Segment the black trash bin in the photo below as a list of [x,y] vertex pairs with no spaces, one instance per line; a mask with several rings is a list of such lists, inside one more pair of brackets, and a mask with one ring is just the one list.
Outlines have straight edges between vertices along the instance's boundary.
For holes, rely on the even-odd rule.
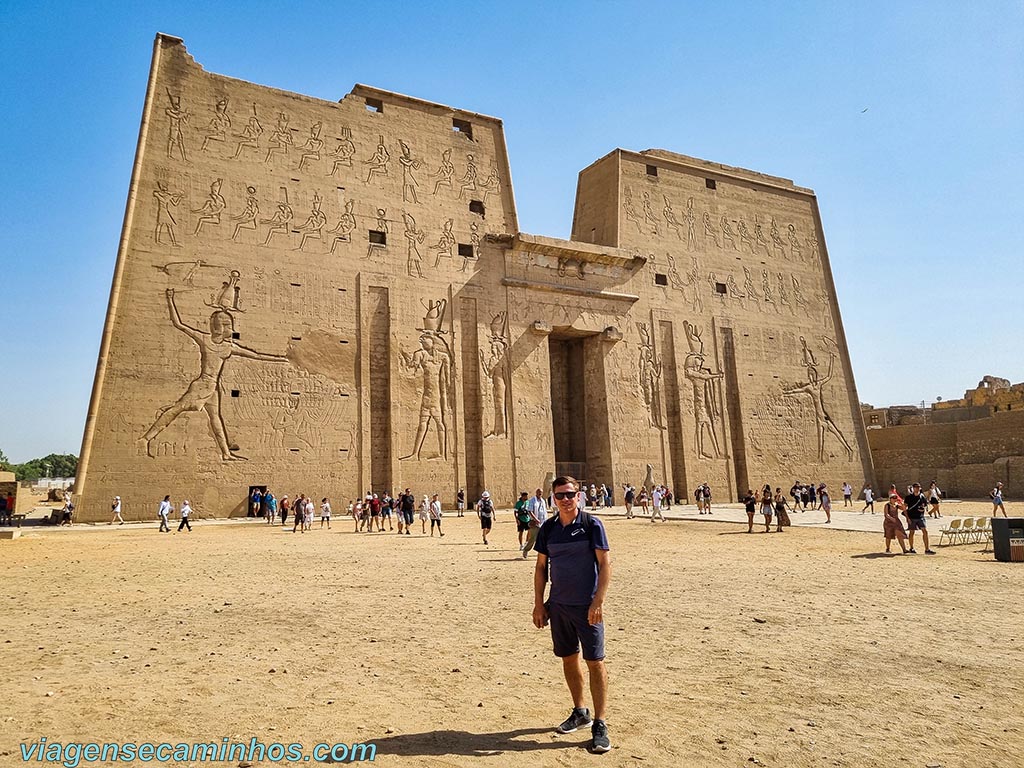
[[1006,562],[1024,562],[1024,518],[1007,518],[994,517],[991,519],[994,555],[996,560]]

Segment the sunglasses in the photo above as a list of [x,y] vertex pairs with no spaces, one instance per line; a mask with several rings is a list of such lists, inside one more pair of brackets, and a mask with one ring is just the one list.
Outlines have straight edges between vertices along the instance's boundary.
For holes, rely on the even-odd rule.
[[556,492],[553,494],[555,499],[560,500],[564,500],[576,498],[578,491],[572,491],[570,492]]

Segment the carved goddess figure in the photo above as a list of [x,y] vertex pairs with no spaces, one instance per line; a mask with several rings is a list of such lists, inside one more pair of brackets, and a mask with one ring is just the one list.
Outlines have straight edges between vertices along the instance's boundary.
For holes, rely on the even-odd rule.
[[657,360],[647,324],[643,323],[637,323],[637,328],[640,334],[640,354],[638,366],[638,379],[643,399],[648,413],[650,426],[660,429],[664,428],[661,418],[660,409],[660,380],[663,368],[661,360]]
[[208,333],[183,323],[176,305],[174,289],[167,289],[166,296],[172,325],[193,340],[200,348],[200,372],[192,381],[183,395],[174,403],[161,409],[156,420],[141,438],[146,441],[148,455],[154,457],[153,441],[182,413],[202,411],[206,413],[211,431],[223,460],[243,460],[247,457],[236,454],[237,448],[228,439],[221,409],[220,381],[225,363],[233,356],[268,362],[288,362],[287,356],[262,353],[243,346],[233,339],[233,315],[224,309],[217,308],[210,316]]
[[231,120],[227,113],[228,101],[224,97],[217,102],[215,108],[215,112],[208,125],[205,133],[205,137],[200,151],[206,152],[208,146],[211,141],[224,142],[231,127]]
[[441,165],[432,177],[436,179],[432,195],[436,195],[440,186],[445,186],[451,189],[453,188],[452,181],[455,170],[454,164],[451,161],[451,150],[447,149],[442,154]]
[[351,129],[347,127],[343,127],[341,131],[342,135],[337,146],[333,152],[329,153],[331,157],[335,158],[330,175],[334,176],[341,167],[351,167],[353,158],[356,152],[356,148],[351,136]]
[[484,372],[490,379],[494,413],[493,429],[486,437],[505,437],[507,433],[506,422],[506,391],[507,387],[506,376],[508,343],[507,336],[507,312],[499,312],[492,320],[490,325],[489,352],[486,359],[483,350],[479,350],[480,360]]

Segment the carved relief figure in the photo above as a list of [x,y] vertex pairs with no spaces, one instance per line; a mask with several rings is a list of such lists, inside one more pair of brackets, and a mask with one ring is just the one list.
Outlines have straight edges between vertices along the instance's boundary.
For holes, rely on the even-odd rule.
[[175,96],[167,89],[169,105],[164,111],[169,121],[168,130],[167,157],[173,160],[173,151],[177,150],[182,161],[188,162],[184,141],[183,125],[188,123],[190,116],[189,112],[181,108],[181,96]]
[[784,244],[781,238],[775,218],[772,216],[770,226],[770,238],[771,236],[773,250],[784,258],[787,256]]
[[745,301],[746,295],[739,287],[734,277],[731,273],[728,277],[727,282],[728,295],[742,307],[745,307]]
[[388,176],[388,164],[390,160],[390,154],[384,142],[384,137],[380,134],[374,154],[368,159],[363,161],[363,164],[369,165],[367,176],[363,183],[368,183],[375,175],[384,176]]
[[219,291],[211,296],[211,302],[206,302],[206,306],[216,309],[222,309],[231,312],[241,312],[240,305],[240,289],[239,284],[241,276],[239,270],[231,270],[228,280],[223,282]]
[[700,294],[700,267],[697,259],[695,256],[691,258],[691,268],[687,274],[687,285],[691,287],[693,291],[691,306],[693,311],[698,314],[703,312],[703,301]]
[[420,161],[412,157],[411,150],[409,146],[403,141],[399,139],[400,149],[400,153],[399,162],[402,167],[403,181],[403,200],[406,202],[419,203],[415,188],[419,185],[412,172],[420,167]]
[[715,272],[710,272],[707,278],[711,289],[711,293],[719,299],[721,305],[725,305],[726,294],[718,291],[719,280]]
[[166,231],[172,246],[179,246],[175,234],[176,221],[170,208],[178,206],[182,196],[181,192],[170,192],[165,182],[157,181],[157,189],[152,192],[157,201],[157,208],[156,225],[154,237],[156,243],[161,243],[161,233]]
[[470,225],[471,235],[472,255],[464,255],[463,263],[459,271],[466,271],[470,262],[479,262],[479,257],[480,237],[478,224],[472,221]]
[[563,257],[559,257],[558,261],[557,274],[561,277],[566,277],[570,272],[575,277],[582,280],[585,279],[585,263],[581,260]]
[[679,222],[678,222],[670,201],[667,195],[663,195],[665,205],[663,211],[663,216],[668,227],[674,231],[678,239],[682,239],[680,228],[681,226]]
[[686,290],[685,292],[686,285],[676,266],[675,260],[672,254],[667,254],[667,259],[669,267],[669,276],[671,284],[683,294],[685,300]]
[[810,317],[810,313],[807,304],[806,300],[803,295],[801,283],[800,282],[796,275],[792,275],[791,280],[794,299],[797,308],[804,312],[806,316]]
[[780,273],[777,275],[778,279],[778,302],[780,306],[784,306],[790,309],[791,313],[796,314],[789,300],[788,290],[786,284],[785,276]]
[[321,158],[321,151],[324,145],[324,141],[320,137],[322,129],[322,123],[318,122],[311,127],[309,136],[303,146],[297,169],[301,171],[308,161],[319,161]]
[[211,185],[209,194],[200,209],[193,209],[193,213],[199,214],[193,235],[197,237],[204,224],[209,223],[220,225],[221,219],[221,214],[226,207],[226,202],[221,193],[223,179],[216,179]]
[[288,115],[282,112],[278,114],[277,124],[276,128],[271,134],[269,142],[268,152],[265,159],[266,164],[270,162],[272,157],[276,154],[287,155],[290,147],[294,145],[289,125],[290,119]]
[[788,228],[788,239],[792,256],[795,259],[803,260],[801,245],[796,230],[795,225],[789,223]]
[[301,235],[300,245],[295,250],[301,250],[304,246],[307,240],[313,239],[322,240],[322,232],[327,222],[326,216],[321,209],[322,203],[322,198],[316,193],[314,193],[311,211],[305,222],[297,228]]
[[507,312],[500,312],[492,318],[490,325],[489,352],[485,358],[483,349],[479,351],[480,361],[484,372],[491,380],[491,391],[494,413],[493,427],[486,437],[507,437],[506,421],[507,407],[506,401],[507,379],[507,354],[509,346],[507,327]]
[[727,217],[724,213],[720,220],[722,234],[723,236],[723,248],[726,241],[732,246],[734,250],[738,251],[739,249],[735,239],[733,230]]
[[762,291],[765,302],[771,304],[774,310],[778,313],[779,309],[773,297],[773,293],[770,281],[770,276],[768,270],[763,270],[762,275]]
[[231,120],[227,113],[228,101],[225,97],[217,101],[213,115],[206,129],[203,143],[201,146],[201,151],[206,152],[211,141],[224,142],[231,127]]
[[710,215],[709,211],[704,211],[702,215],[702,221],[704,228],[705,244],[710,237],[716,247],[721,247],[718,239],[717,234]]
[[833,376],[836,355],[835,342],[825,337],[823,340],[828,350],[829,357],[828,370],[824,378],[820,378],[817,363],[804,341],[805,361],[808,381],[783,389],[783,397],[809,396],[814,411],[817,433],[818,461],[824,463],[826,459],[825,452],[825,438],[830,432],[837,439],[845,450],[849,461],[853,461],[853,449],[830,415],[825,405],[823,390]]
[[648,324],[639,322],[635,324],[640,335],[638,371],[638,381],[642,397],[648,414],[650,426],[660,429],[665,428],[661,418],[660,403],[660,380],[663,368],[661,361],[656,358]]
[[[277,202],[277,208],[273,216],[269,219],[261,220],[261,223],[270,224],[264,244],[265,246],[269,245],[272,237],[276,234],[288,234],[290,230],[290,226],[294,216],[293,210],[287,201],[287,195],[283,194],[283,200]],[[288,191],[285,189],[281,190],[284,194]]]
[[348,243],[351,239],[351,234],[356,226],[356,218],[354,214],[355,201],[350,199],[345,202],[344,211],[340,218],[338,223],[334,229],[328,231],[328,234],[335,235],[331,245],[331,253],[334,253],[336,248],[339,243]]
[[700,329],[684,320],[684,326],[690,351],[684,363],[684,375],[690,380],[693,390],[693,405],[696,429],[695,451],[703,458],[712,459],[721,458],[721,451],[717,435],[718,423],[721,413],[716,382],[724,378],[724,372],[714,372],[705,366],[706,356]]
[[744,221],[741,219],[737,221],[737,227],[741,245],[746,245],[749,249],[751,254],[754,254],[754,241]]
[[356,147],[352,139],[351,129],[348,127],[342,127],[341,132],[341,137],[337,146],[328,156],[335,158],[331,171],[329,175],[334,176],[341,167],[352,167],[352,160],[356,152]]
[[452,259],[454,258],[454,248],[456,244],[456,240],[452,231],[453,225],[453,219],[449,218],[445,222],[438,243],[430,248],[436,252],[434,267],[438,267],[441,257]]
[[642,220],[634,207],[632,199],[632,193],[630,187],[625,187],[624,191],[623,210],[627,218],[635,224],[639,233],[643,234]]
[[162,409],[153,424],[142,437],[146,442],[148,456],[154,456],[154,440],[183,413],[204,411],[207,416],[211,433],[214,438],[223,460],[245,460],[228,438],[221,408],[220,382],[225,363],[233,356],[268,362],[288,362],[287,356],[262,353],[243,346],[233,339],[234,323],[232,314],[228,310],[217,308],[210,316],[208,333],[183,323],[176,306],[174,289],[167,289],[166,294],[171,321],[174,327],[192,339],[200,349],[200,372],[192,381],[183,395],[174,403]]
[[691,196],[687,201],[687,208],[684,217],[687,223],[687,247],[690,251],[696,249],[697,243],[695,230],[696,216],[694,209],[694,200]]
[[424,442],[431,426],[435,429],[437,436],[437,454],[425,458],[448,460],[448,425],[450,410],[450,386],[452,370],[452,353],[444,337],[443,324],[447,300],[441,299],[428,305],[419,340],[420,348],[413,353],[399,352],[403,369],[421,378],[421,401],[418,425],[411,452],[399,460],[420,459]]
[[436,195],[439,188],[443,185],[453,190],[453,177],[455,170],[454,164],[450,161],[452,149],[446,149],[442,154],[441,164],[438,169],[432,176],[436,179],[432,195]]
[[259,205],[256,193],[256,188],[252,186],[247,186],[247,195],[245,208],[239,214],[232,216],[232,220],[237,221],[231,240],[236,241],[241,229],[257,230],[257,221],[259,213]]
[[644,215],[644,221],[650,225],[650,230],[652,234],[657,235],[659,234],[658,223],[657,219],[651,207],[650,195],[646,190],[643,194],[642,208]]
[[807,242],[810,249],[810,256],[813,262],[817,263],[819,259],[819,245],[816,230],[812,229],[811,235]]
[[466,192],[477,191],[477,181],[478,173],[473,154],[467,154],[467,166],[466,173],[460,181],[461,185],[458,197],[461,200]]
[[385,242],[375,242],[372,238],[368,242],[367,254],[364,258],[369,259],[376,252],[380,252],[386,250],[386,237],[390,232],[389,225],[386,216],[386,210],[382,208],[378,208],[376,214],[376,231],[384,234],[384,238]]
[[403,221],[405,228],[404,236],[407,241],[407,272],[409,276],[422,278],[424,276],[421,267],[421,255],[417,246],[425,240],[425,233],[417,228],[416,222],[413,216],[407,212],[403,212]]
[[771,257],[772,255],[765,237],[761,223],[755,220],[755,236],[756,244],[764,250],[766,256]]
[[237,135],[238,140],[235,152],[231,159],[237,159],[243,148],[259,149],[259,138],[263,134],[264,130],[257,117],[256,106],[254,102],[252,112],[241,134]]
[[751,274],[748,268],[744,265],[743,269],[744,275],[744,292],[748,298],[752,299],[756,308],[760,312],[762,311],[761,302],[761,296],[756,290],[754,286]]
[[486,203],[489,194],[498,194],[500,190],[500,179],[496,169],[493,165],[487,178],[480,185],[483,192],[483,198],[482,202]]

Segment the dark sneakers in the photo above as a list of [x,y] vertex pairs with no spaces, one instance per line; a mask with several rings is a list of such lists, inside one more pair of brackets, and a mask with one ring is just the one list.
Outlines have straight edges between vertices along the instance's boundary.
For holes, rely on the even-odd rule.
[[556,727],[556,732],[564,734],[571,733],[576,731],[580,728],[591,725],[593,722],[588,708],[574,708],[570,715],[566,720]]
[[603,720],[595,720],[592,725],[592,751],[596,753],[604,753],[610,751],[611,747],[606,724]]

